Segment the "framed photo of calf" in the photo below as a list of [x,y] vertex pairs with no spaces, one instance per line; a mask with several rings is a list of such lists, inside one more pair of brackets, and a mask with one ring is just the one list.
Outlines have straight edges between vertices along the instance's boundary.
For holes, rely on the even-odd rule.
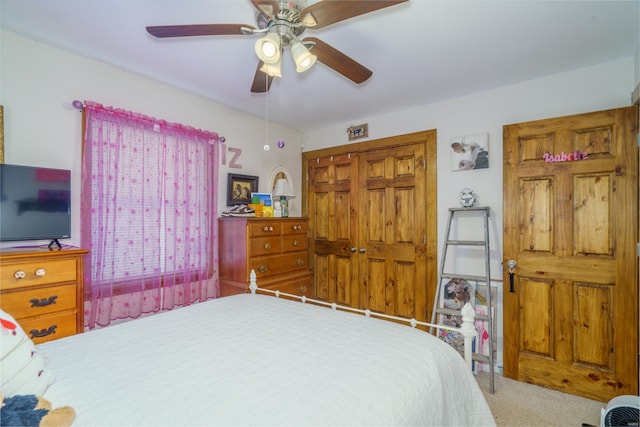
[[257,176],[234,174],[229,173],[227,181],[227,206],[244,204],[247,205],[251,202],[251,193],[258,191],[258,187],[259,177]]
[[451,167],[453,171],[460,171],[489,168],[489,164],[488,151],[489,137],[488,133],[475,134],[453,138],[451,141]]

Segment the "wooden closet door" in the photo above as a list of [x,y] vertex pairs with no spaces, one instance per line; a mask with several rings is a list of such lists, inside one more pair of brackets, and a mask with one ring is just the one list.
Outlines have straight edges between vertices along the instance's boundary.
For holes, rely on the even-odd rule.
[[425,144],[417,144],[374,151],[361,154],[359,173],[359,222],[358,257],[361,292],[365,296],[364,307],[373,311],[425,321],[427,317],[426,254],[426,211],[425,207],[426,181]]
[[421,320],[429,320],[437,281],[436,130],[431,130],[303,153],[303,180],[308,184],[303,189],[303,214],[309,218],[310,242],[310,260],[314,273],[315,295],[319,299]]
[[357,254],[358,231],[357,222],[357,187],[358,167],[357,154],[344,154],[312,159],[307,162],[308,184],[308,215],[310,222],[310,248],[314,277],[314,286],[316,298],[355,307],[360,307],[358,285]]

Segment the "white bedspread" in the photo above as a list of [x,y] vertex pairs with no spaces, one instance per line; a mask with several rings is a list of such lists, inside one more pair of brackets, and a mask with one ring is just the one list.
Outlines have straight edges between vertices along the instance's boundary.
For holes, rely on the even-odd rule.
[[487,404],[475,380],[462,359],[452,348],[425,332],[391,322],[261,295],[246,294],[223,298],[39,345],[57,380],[44,395],[55,406],[70,405],[77,411],[74,426],[318,425],[470,425],[489,426],[495,424]]

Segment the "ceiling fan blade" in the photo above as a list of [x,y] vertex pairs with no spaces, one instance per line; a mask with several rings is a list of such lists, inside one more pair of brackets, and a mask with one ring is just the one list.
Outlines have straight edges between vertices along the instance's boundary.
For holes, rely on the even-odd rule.
[[[301,11],[300,16],[300,21],[305,22],[307,27],[317,29],[354,17],[360,15],[408,1],[408,0],[348,0],[343,1],[327,0],[323,0],[308,6]],[[313,25],[308,24],[310,13],[317,24]]]
[[251,89],[251,93],[261,93],[268,92],[272,82],[274,76],[270,76],[260,70],[260,69],[264,63],[261,61],[259,61],[253,81]]
[[310,49],[311,53],[317,56],[317,60],[358,84],[363,82],[372,76],[372,71],[368,69],[343,53],[324,42],[314,37],[308,37],[303,40],[303,44],[309,46],[308,43],[313,45]]
[[179,25],[157,26],[147,26],[146,29],[152,35],[159,38],[174,37],[197,36],[224,35],[242,35],[252,33],[256,28],[250,25],[238,24],[198,24],[196,25]]
[[255,8],[259,10],[271,18],[277,15],[279,11],[279,5],[277,0],[251,0],[251,1]]

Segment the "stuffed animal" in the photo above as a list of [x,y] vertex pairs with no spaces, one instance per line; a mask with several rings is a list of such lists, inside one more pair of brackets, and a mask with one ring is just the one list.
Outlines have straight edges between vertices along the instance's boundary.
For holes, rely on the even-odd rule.
[[0,426],[14,426],[18,427],[27,426],[54,427],[67,427],[71,425],[75,418],[75,412],[72,408],[68,406],[52,409],[51,403],[46,399],[32,395],[16,395],[6,398],[2,394],[2,405],[0,409]]

